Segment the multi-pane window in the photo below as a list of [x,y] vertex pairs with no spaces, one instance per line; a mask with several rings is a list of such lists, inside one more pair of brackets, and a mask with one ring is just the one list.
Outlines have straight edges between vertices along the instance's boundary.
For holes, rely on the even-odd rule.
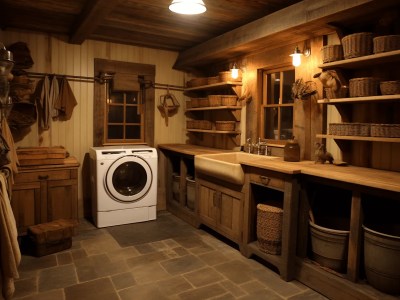
[[294,102],[291,96],[292,86],[295,80],[295,71],[292,67],[291,68],[283,69],[263,72],[262,100],[261,119],[261,136],[265,139],[278,141],[292,138],[293,132],[293,114]]
[[142,111],[143,108],[139,100],[140,95],[139,91],[126,92],[110,91],[109,94],[106,105],[106,126],[105,130],[106,138],[106,143],[121,143],[144,142],[144,114]]

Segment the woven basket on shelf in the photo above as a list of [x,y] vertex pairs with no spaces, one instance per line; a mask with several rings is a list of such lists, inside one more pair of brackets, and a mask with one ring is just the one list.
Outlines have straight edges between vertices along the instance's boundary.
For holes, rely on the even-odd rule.
[[237,101],[238,97],[234,95],[222,95],[221,98],[221,105],[224,106],[235,106],[237,105]]
[[231,71],[222,71],[224,72],[219,72],[219,77],[221,82],[224,82],[233,81],[235,82],[240,81],[238,82],[242,81],[242,76],[240,70],[239,73],[239,77],[235,79],[231,77]]
[[212,122],[208,120],[200,120],[199,123],[200,121],[200,126],[199,126],[200,128],[198,129],[207,130],[211,130],[212,128]]
[[345,60],[346,59],[369,55],[373,53],[373,34],[369,32],[362,32],[360,33],[356,33],[348,35],[342,38],[343,52]]
[[400,94],[400,80],[396,80],[398,81],[384,81],[380,82],[380,90],[382,95],[389,95]]
[[374,96],[378,95],[378,89],[379,81],[377,78],[369,77],[364,77],[360,78],[354,78],[349,80],[349,91],[350,97],[357,97]]
[[210,84],[214,84],[219,83],[220,79],[219,76],[214,76],[212,77],[208,77],[207,83],[210,85]]
[[208,84],[208,78],[206,77],[204,78],[194,78],[188,81],[186,85],[190,88],[190,87],[194,87],[206,85]]
[[199,107],[199,102],[198,98],[191,98],[190,102],[191,104],[191,108],[195,108]]
[[343,59],[343,49],[342,45],[338,44],[339,45],[328,45],[321,48],[322,58],[323,63],[326,63],[341,60]]
[[198,106],[201,107],[208,107],[209,105],[209,100],[206,96],[205,98],[198,98]]
[[400,35],[387,35],[385,36],[381,36],[373,38],[373,52],[375,53],[379,53],[391,51],[398,50],[400,49]]
[[189,129],[195,129],[194,124],[195,126],[195,124],[194,120],[187,120],[186,123],[186,128]]
[[208,95],[209,106],[215,107],[216,106],[220,106],[221,104],[221,97],[223,96],[219,95]]
[[371,136],[374,137],[384,137],[393,138],[400,137],[400,124],[371,124]]
[[272,254],[281,254],[282,230],[283,209],[274,206],[263,204],[257,204],[257,227],[256,231],[260,250],[267,253]]
[[366,123],[330,123],[329,126],[329,132],[331,135],[348,136],[369,136],[370,134],[370,124]]
[[225,131],[234,131],[235,129],[235,121],[216,121],[215,124],[216,130]]

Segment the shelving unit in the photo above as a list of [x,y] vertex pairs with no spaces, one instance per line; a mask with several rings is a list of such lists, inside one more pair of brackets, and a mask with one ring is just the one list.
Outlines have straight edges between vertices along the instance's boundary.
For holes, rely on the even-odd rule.
[[378,142],[379,142],[400,143],[400,138],[393,138],[377,137],[373,137],[353,136],[341,136],[337,135],[321,134],[320,134],[315,135],[319,138],[325,138],[341,140],[358,141]]
[[[191,113],[195,120],[201,117],[204,119],[212,121],[235,121],[236,129],[231,131],[210,129],[212,130],[196,129],[187,129],[187,132],[194,134],[201,135],[199,138],[204,144],[201,146],[208,146],[213,147],[217,144],[229,145],[229,140],[235,148],[240,145],[240,135],[241,133],[239,129],[241,118],[241,106],[237,105],[238,106],[214,106],[190,108],[186,109],[186,113]],[[215,93],[223,95],[231,95],[233,92],[238,98],[241,94],[241,89],[242,83],[240,82],[226,81],[228,82],[222,82],[201,86],[187,88],[184,92],[186,96],[195,97],[203,97]],[[214,139],[211,145],[206,143],[204,138],[206,138],[208,142],[213,139]],[[218,138],[218,142],[214,140]]]

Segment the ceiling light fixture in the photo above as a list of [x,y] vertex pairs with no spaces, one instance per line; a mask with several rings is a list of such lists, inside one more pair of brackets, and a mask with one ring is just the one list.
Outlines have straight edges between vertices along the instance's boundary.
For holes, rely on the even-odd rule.
[[191,15],[204,13],[206,11],[206,7],[203,1],[201,0],[173,0],[170,6],[169,7],[170,10],[176,13],[183,14]]
[[311,50],[309,49],[305,49],[304,52],[301,52],[297,45],[294,51],[292,54],[289,55],[292,57],[292,65],[296,67],[300,66],[301,64],[301,56],[303,56],[304,55],[306,57],[310,56],[311,52]]

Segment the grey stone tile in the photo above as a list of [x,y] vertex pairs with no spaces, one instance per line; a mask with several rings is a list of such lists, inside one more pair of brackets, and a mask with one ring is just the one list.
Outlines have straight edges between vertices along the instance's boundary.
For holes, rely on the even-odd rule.
[[140,254],[135,247],[131,246],[123,248],[122,248],[107,252],[107,256],[109,257],[110,261],[114,261],[125,260],[129,258],[139,256]]
[[117,290],[124,289],[133,286],[137,284],[132,273],[130,272],[126,272],[111,276],[111,279],[114,285]]
[[102,278],[96,280],[83,283],[71,286],[65,288],[65,300],[75,300],[79,299],[92,300],[120,300],[109,278]]
[[287,298],[289,300],[327,300],[329,299],[320,294],[314,291],[309,289],[310,290],[305,291],[301,293]]
[[224,280],[224,277],[213,269],[209,267],[201,269],[191,272],[187,273],[183,275],[190,283],[196,287],[199,287],[207,285],[218,282]]
[[32,277],[30,278],[19,280],[14,282],[15,287],[14,298],[18,298],[37,293],[38,289],[38,284],[37,279],[36,277]]
[[36,271],[38,270],[52,267],[57,266],[57,262],[56,255],[52,254],[54,255],[49,255],[41,257],[26,256],[24,255],[23,254],[19,268],[19,271],[23,272]]
[[216,266],[214,267],[217,271],[221,273],[227,278],[233,282],[237,284],[239,284],[247,282],[253,280],[252,276],[250,276],[251,270],[248,266],[248,265],[242,262],[243,261],[234,260]]
[[77,283],[76,273],[73,264],[62,266],[41,270],[39,273],[39,292],[48,291],[48,290],[57,289],[72,285]]
[[229,300],[236,299],[232,294],[228,292],[229,293],[226,293],[220,296],[214,297],[211,299],[216,300]]
[[34,294],[26,297],[20,298],[17,299],[26,300],[56,300],[54,299],[61,300],[65,300],[65,297],[63,289],[58,289],[56,290],[46,291],[46,292]]
[[81,241],[82,248],[84,249],[89,256],[92,255],[100,254],[115,250],[120,248],[119,244],[116,241],[112,236],[108,234],[104,234],[92,239],[84,240]]
[[245,296],[241,297],[240,297],[237,299],[244,300],[281,300],[286,299],[281,297],[274,292],[270,290],[266,289],[262,290],[258,290],[251,293]]
[[175,237],[174,240],[183,247],[187,249],[198,247],[207,247],[208,245],[201,240],[198,236],[192,236],[183,236]]
[[191,284],[181,276],[176,276],[171,278],[163,280],[157,282],[157,286],[160,291],[161,291],[163,295],[170,296],[178,294],[184,291],[185,291],[189,290],[193,288]]
[[214,251],[214,248],[204,243],[199,246],[194,247],[189,249],[189,252],[195,255],[203,254],[204,253],[208,253]]
[[164,241],[158,241],[150,243],[149,244],[149,245],[158,251],[166,250],[170,248],[168,245],[169,244],[164,243]]
[[149,264],[155,262],[159,262],[168,259],[168,256],[163,252],[153,252],[155,253],[151,253],[142,255],[136,257],[128,258],[126,261],[128,267],[133,269],[141,266]]
[[260,282],[256,280],[253,280],[251,281],[240,285],[240,287],[248,293],[253,293],[260,290],[264,290],[265,288],[265,286],[260,283]]
[[251,275],[264,285],[275,292],[279,295],[286,298],[297,294],[302,291],[294,284],[290,282],[286,282],[279,277],[279,275],[267,268],[262,268],[264,269],[254,270]]
[[173,275],[181,274],[189,272],[194,270],[199,269],[205,266],[205,263],[200,260],[195,256],[191,255],[181,257],[172,259],[162,262],[161,261],[161,265],[167,270],[167,272]]
[[135,268],[134,272],[133,272],[135,280],[140,284],[150,283],[153,282],[171,277],[171,275],[162,268],[159,263],[151,263],[153,264],[142,265],[141,267]]
[[64,265],[69,264],[73,262],[72,256],[70,251],[66,252],[64,252],[56,255],[58,265]]
[[210,252],[198,255],[199,258],[206,263],[211,266],[215,266],[215,265],[223,263],[228,261],[231,260],[218,251],[214,251]]
[[155,248],[150,244],[138,244],[140,245],[135,245],[135,247],[140,254],[146,254],[158,251],[156,248]]
[[119,291],[119,296],[121,300],[145,299],[146,300],[165,300],[170,298],[165,295],[158,289],[156,284],[147,284],[145,285],[138,285],[122,290]]
[[219,284],[225,288],[227,290],[233,295],[236,297],[238,297],[243,296],[248,294],[242,289],[242,288],[232,282],[233,281],[226,280],[219,283]]
[[221,285],[217,284],[213,284],[206,286],[202,287],[188,291],[179,294],[179,297],[184,300],[198,300],[209,299],[226,294],[228,291],[225,290]]
[[178,256],[184,256],[190,253],[184,248],[182,247],[176,247],[172,249],[177,255]]
[[169,248],[175,248],[180,246],[175,240],[171,239],[165,239],[167,240],[163,240],[164,244]]
[[85,250],[83,249],[78,249],[74,250],[71,250],[71,254],[73,259],[76,260],[77,260],[87,257],[87,254]]

